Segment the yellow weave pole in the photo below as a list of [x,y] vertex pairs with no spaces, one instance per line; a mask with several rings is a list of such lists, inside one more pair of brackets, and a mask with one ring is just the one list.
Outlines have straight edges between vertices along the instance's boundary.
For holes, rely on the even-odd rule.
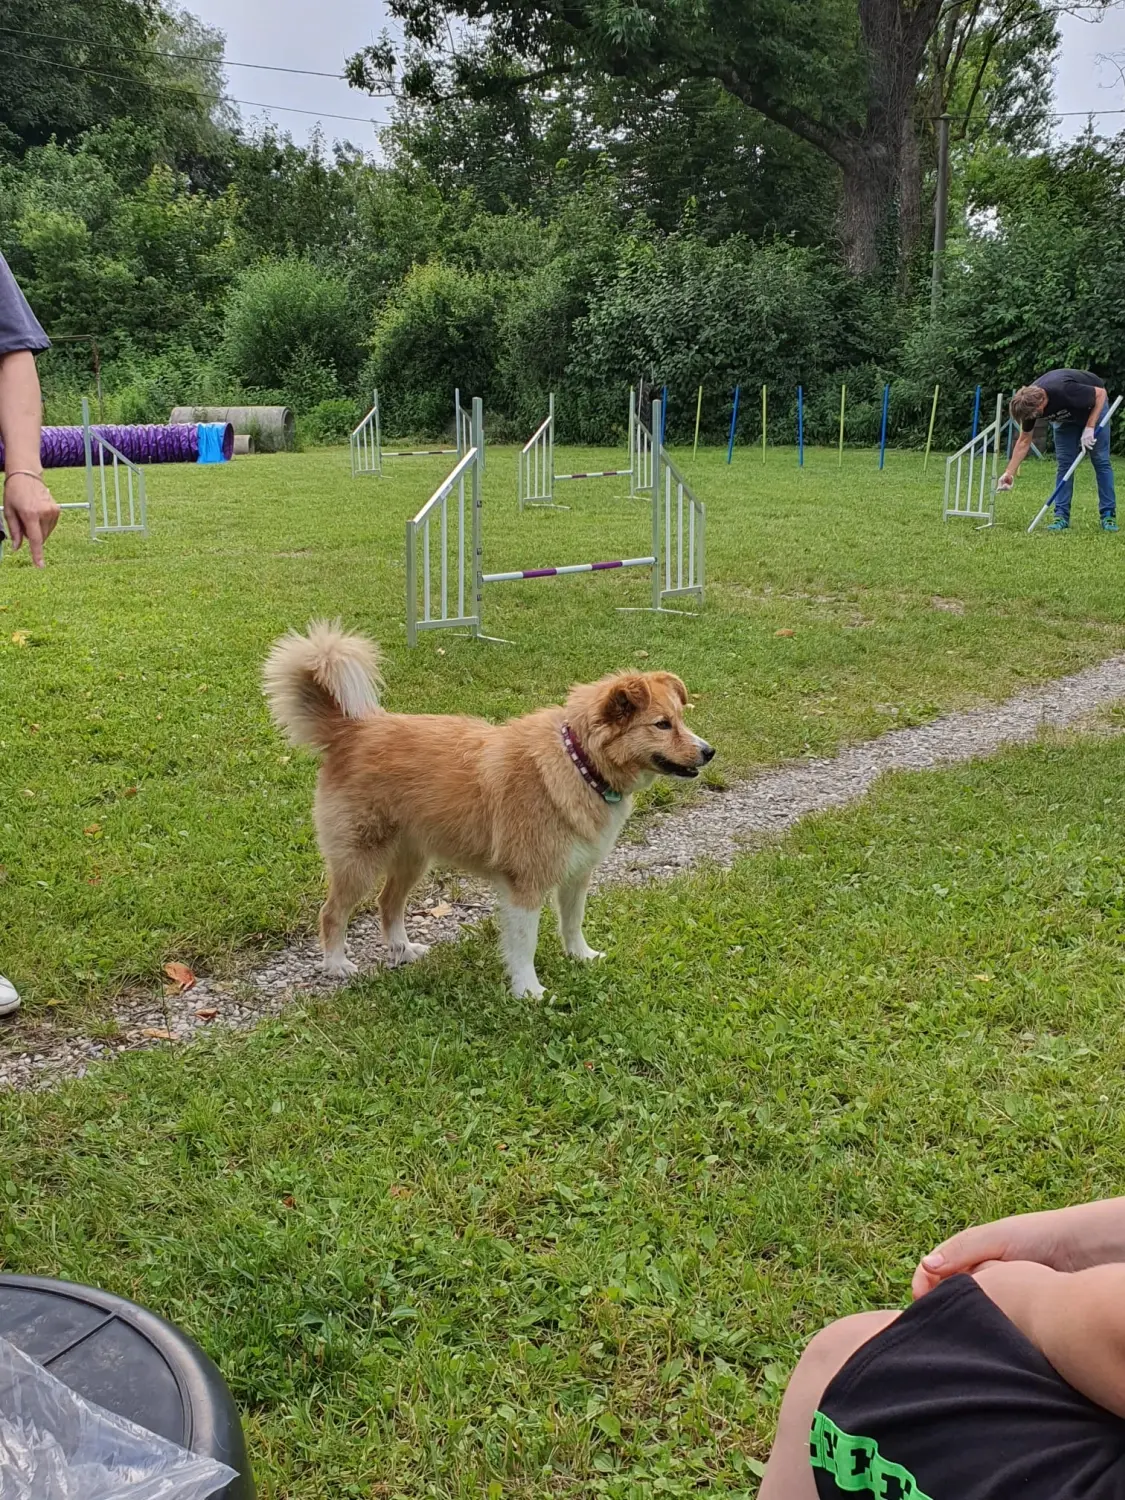
[[762,390],[762,451],[763,463],[766,463],[767,431],[767,386],[763,383]]
[[924,461],[924,474],[926,471],[931,449],[940,389],[940,385],[935,385]]
[[697,402],[697,408],[693,449],[693,462],[697,454],[700,427],[703,392],[703,385],[701,384],[698,389]]
[[839,428],[838,468],[842,468],[842,462],[844,445],[845,423],[846,383],[841,386],[841,396]]

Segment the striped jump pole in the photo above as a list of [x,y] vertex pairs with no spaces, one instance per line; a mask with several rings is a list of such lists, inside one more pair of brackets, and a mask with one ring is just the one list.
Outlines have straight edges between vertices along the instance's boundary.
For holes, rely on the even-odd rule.
[[547,567],[487,574],[482,575],[484,584],[512,581],[518,581],[612,570],[624,568],[653,565],[656,560],[653,555],[643,557]]
[[883,397],[879,460],[878,466],[880,471],[884,469],[885,459],[889,404],[889,383],[885,383]]
[[799,466],[803,468],[804,464],[804,432],[803,409],[803,388],[799,385],[797,389],[798,444],[798,458]]
[[925,453],[923,471],[926,472],[931,449],[940,389],[940,385],[935,385]]
[[731,465],[735,440],[740,394],[740,385],[736,384],[734,394],[728,444],[727,464]]

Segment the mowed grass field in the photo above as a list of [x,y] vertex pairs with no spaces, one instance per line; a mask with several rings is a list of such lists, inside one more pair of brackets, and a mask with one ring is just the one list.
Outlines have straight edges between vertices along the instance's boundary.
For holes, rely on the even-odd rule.
[[[608,961],[576,971],[545,933],[542,1005],[508,997],[488,928],[404,971],[378,974],[241,1037],[211,1033],[189,1047],[139,1054],[44,1096],[0,1095],[0,1268],[91,1282],[137,1298],[188,1328],[219,1362],[244,1412],[264,1500],[523,1500],[753,1497],[786,1374],[803,1341],[829,1317],[904,1298],[914,1258],[956,1225],[1119,1190],[1125,1166],[1124,759],[1116,710],[1090,733],[1055,737],[984,763],[886,780],[858,807],[817,818],[730,870],[597,895],[587,930]],[[150,469],[152,537],[90,545],[73,515],[64,520],[43,574],[6,558],[1,569],[0,967],[22,983],[31,1024],[100,1025],[119,987],[154,986],[169,957],[209,968],[310,924],[321,880],[308,818],[314,763],[287,750],[267,723],[256,674],[272,636],[317,614],[340,615],[384,642],[390,706],[502,716],[562,695],[569,683],[630,663],[682,672],[724,778],[1057,676],[1122,648],[1121,543],[1094,530],[1092,497],[1082,487],[1069,536],[1024,536],[1050,475],[1033,468],[991,535],[940,525],[940,468],[897,454],[879,476],[871,455],[812,454],[803,473],[790,455],[701,455],[693,476],[709,508],[709,600],[696,619],[615,612],[646,600],[644,576],[542,581],[486,591],[486,627],[512,647],[432,635],[412,654],[404,648],[402,524],[441,477],[443,460],[404,462],[386,481],[351,482],[344,453],[249,459],[225,469]],[[517,515],[512,452],[490,451],[484,557],[489,570],[635,554],[648,531],[644,509],[606,483],[571,487],[572,512]],[[613,462],[607,452],[565,454],[575,467]],[[60,499],[77,494],[79,475],[59,476]]]
[[503,994],[494,942],[486,932],[238,1038],[212,1035],[180,1051],[142,1054],[51,1095],[6,1097],[0,1105],[0,1267],[94,1282],[140,1299],[181,1323],[217,1358],[246,1416],[260,1494],[267,1500],[522,1500],[752,1497],[787,1372],[803,1340],[829,1317],[906,1298],[913,1259],[954,1227],[1000,1214],[1119,1192],[1125,1167],[1124,819],[1121,741],[1073,736],[968,767],[886,781],[857,809],[818,818],[730,872],[599,894],[589,924],[608,961],[574,973],[551,947],[544,969],[555,998],[534,1006]]
[[[516,644],[496,647],[437,632],[408,652],[404,632],[404,524],[445,474],[446,459],[389,460],[385,479],[352,481],[344,449],[242,459],[227,467],[151,466],[148,471],[151,536],[88,541],[80,514],[64,516],[42,573],[9,556],[0,568],[0,970],[18,980],[31,1015],[51,1009],[54,1025],[88,1024],[122,986],[155,982],[171,957],[211,969],[233,951],[271,943],[312,924],[322,879],[309,821],[314,762],[289,750],[269,724],[257,681],[261,660],[276,634],[327,614],[375,635],[386,651],[387,706],[406,711],[463,711],[499,719],[564,696],[570,683],[628,665],[674,669],[690,686],[695,727],[719,748],[713,779],[735,777],[767,761],[818,752],[1076,668],[1114,652],[1124,643],[1122,541],[1094,529],[1095,505],[1083,474],[1070,535],[1023,534],[1049,483],[1049,467],[1030,464],[992,534],[940,520],[941,462],[893,452],[881,474],[871,453],[810,452],[802,472],[791,451],[740,451],[731,467],[715,449],[681,460],[709,509],[707,607],[695,618],[617,611],[648,602],[648,571],[498,585],[485,591],[485,629]],[[558,486],[571,511],[517,513],[514,449],[489,451],[483,540],[487,570],[638,555],[649,545],[647,506],[623,498],[628,483],[614,479]],[[615,450],[562,450],[559,467],[606,467],[622,459]],[[60,470],[52,479],[60,500],[80,498],[82,474]]]

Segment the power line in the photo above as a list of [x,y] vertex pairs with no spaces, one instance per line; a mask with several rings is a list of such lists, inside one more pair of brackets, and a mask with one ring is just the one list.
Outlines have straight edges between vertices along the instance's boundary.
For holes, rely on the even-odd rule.
[[[245,100],[204,90],[199,90],[200,97],[216,103],[226,102],[243,105],[247,107],[296,113],[317,118],[333,119],[375,125],[379,123],[372,117],[362,117],[262,102]],[[167,80],[153,80],[138,76],[116,74],[82,65],[54,60],[53,66],[107,80],[154,89],[196,92],[191,84]],[[27,62],[36,60],[25,54],[15,54]],[[380,95],[372,97],[394,97],[389,95]]]
[[[224,67],[235,67],[297,75],[318,77],[346,81],[343,74],[324,71],[248,62],[235,61],[205,53],[181,53],[146,47],[136,49],[150,56],[185,61],[201,61]],[[0,25],[0,33],[24,37],[73,43],[81,39],[58,34],[27,30]]]

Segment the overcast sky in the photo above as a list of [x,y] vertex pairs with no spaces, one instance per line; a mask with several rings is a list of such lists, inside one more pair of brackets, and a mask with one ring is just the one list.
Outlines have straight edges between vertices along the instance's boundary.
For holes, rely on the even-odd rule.
[[[226,55],[232,64],[248,62],[339,73],[345,57],[377,37],[387,21],[381,0],[196,0],[185,0],[187,8],[227,34]],[[372,151],[376,146],[373,122],[386,123],[387,104],[350,89],[342,80],[266,72],[229,65],[227,74],[231,96],[247,102],[239,106],[246,121],[271,119],[303,143],[321,118],[327,139],[345,138]],[[1060,121],[1059,135],[1072,137],[1085,127],[1085,114],[1071,115],[1071,111],[1119,109],[1123,113],[1100,117],[1099,128],[1109,134],[1125,127],[1125,88],[1115,67],[1097,63],[1098,54],[1125,54],[1125,0],[1117,0],[1110,12],[1096,25],[1071,16],[1062,17],[1063,44],[1056,77],[1056,105],[1067,116]],[[331,119],[332,115],[360,116],[361,120]]]

